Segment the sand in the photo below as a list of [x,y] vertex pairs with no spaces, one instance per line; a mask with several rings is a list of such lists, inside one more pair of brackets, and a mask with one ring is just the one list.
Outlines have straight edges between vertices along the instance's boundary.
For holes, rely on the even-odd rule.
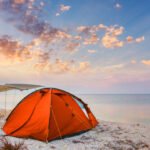
[[[126,124],[102,121],[97,127],[92,130],[85,133],[79,135],[50,142],[47,145],[46,143],[35,140],[27,139],[23,139],[11,137],[5,137],[8,139],[13,143],[21,141],[24,141],[25,144],[29,150],[47,150],[51,149],[62,150],[92,150],[90,149],[97,150],[101,149],[104,150],[138,150],[150,150],[150,127],[145,125],[135,124]],[[3,131],[0,131],[1,135]]]
[[[99,125],[95,128],[89,131],[79,135],[58,140],[55,140],[48,143],[46,143],[31,139],[24,139],[11,137],[7,136],[6,138],[13,144],[16,142],[17,143],[21,141],[24,141],[24,143],[27,147],[30,150],[52,150],[50,149],[59,150],[150,150],[150,125],[136,124],[128,124],[111,122],[101,121]],[[1,127],[4,123],[4,118],[6,117],[1,117],[0,122]],[[2,130],[0,130],[0,138],[3,138],[2,134],[3,134]],[[1,142],[0,145],[2,144]]]

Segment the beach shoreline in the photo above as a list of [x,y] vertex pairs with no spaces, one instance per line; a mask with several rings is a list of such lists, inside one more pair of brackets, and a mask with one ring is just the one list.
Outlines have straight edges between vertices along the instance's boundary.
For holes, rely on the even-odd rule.
[[[120,123],[104,121],[100,121],[99,125],[91,130],[81,134],[70,137],[65,138],[48,142],[49,143],[46,143],[32,139],[25,139],[6,136],[6,139],[10,141],[13,145],[15,143],[22,142],[22,140],[29,150],[46,150],[50,149],[63,150],[92,150],[90,149],[97,150],[101,149],[104,150],[137,150],[135,149],[142,150],[149,150],[150,148],[150,125],[138,124],[139,123],[134,124]],[[0,123],[1,127],[2,127],[5,121],[4,120],[5,117],[0,119]],[[4,131],[0,130],[0,134],[2,135],[0,137],[2,140],[3,136],[3,132]],[[3,143],[0,143],[0,147],[1,145]]]

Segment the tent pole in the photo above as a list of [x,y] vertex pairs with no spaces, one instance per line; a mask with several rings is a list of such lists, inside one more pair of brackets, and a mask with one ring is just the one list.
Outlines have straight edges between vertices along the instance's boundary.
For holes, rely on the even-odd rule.
[[16,90],[14,90],[13,102],[13,106],[14,108],[14,104],[16,96]]
[[6,114],[7,101],[6,102],[7,98],[6,100],[7,95],[7,91],[5,91],[5,116]]

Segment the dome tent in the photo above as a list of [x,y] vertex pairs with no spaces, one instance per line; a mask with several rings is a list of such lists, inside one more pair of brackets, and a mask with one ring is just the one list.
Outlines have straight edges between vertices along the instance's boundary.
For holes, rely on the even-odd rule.
[[[61,138],[64,136],[70,135],[84,131],[86,131],[94,127],[98,124],[98,122],[90,110],[87,104],[77,97],[65,91],[59,89],[53,88],[43,88],[32,93],[25,97],[14,109],[9,115],[3,128],[3,130],[6,134],[7,135],[17,137],[28,138],[32,138],[43,141],[49,141],[57,138]],[[79,103],[82,104],[85,109],[86,112],[83,111],[79,105]]]

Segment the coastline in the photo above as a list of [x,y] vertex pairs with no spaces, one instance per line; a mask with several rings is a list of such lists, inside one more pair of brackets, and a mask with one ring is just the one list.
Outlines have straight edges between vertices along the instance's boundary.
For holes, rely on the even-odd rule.
[[[50,149],[63,150],[79,150],[77,149],[84,150],[92,150],[90,149],[96,150],[100,149],[107,150],[137,150],[135,149],[142,150],[149,150],[150,148],[150,125],[138,124],[134,124],[120,123],[104,121],[100,121],[99,125],[91,130],[76,136],[69,137],[62,139],[56,140],[46,143],[42,142],[32,139],[27,139],[17,138],[8,136],[5,138],[13,144],[15,143],[22,142],[22,140],[29,150],[46,150]],[[3,116],[0,120],[0,122],[1,128],[4,123],[4,118],[7,118]],[[0,130],[0,138],[3,138],[2,134],[3,134],[2,130]],[[1,142],[0,145],[1,147]]]

